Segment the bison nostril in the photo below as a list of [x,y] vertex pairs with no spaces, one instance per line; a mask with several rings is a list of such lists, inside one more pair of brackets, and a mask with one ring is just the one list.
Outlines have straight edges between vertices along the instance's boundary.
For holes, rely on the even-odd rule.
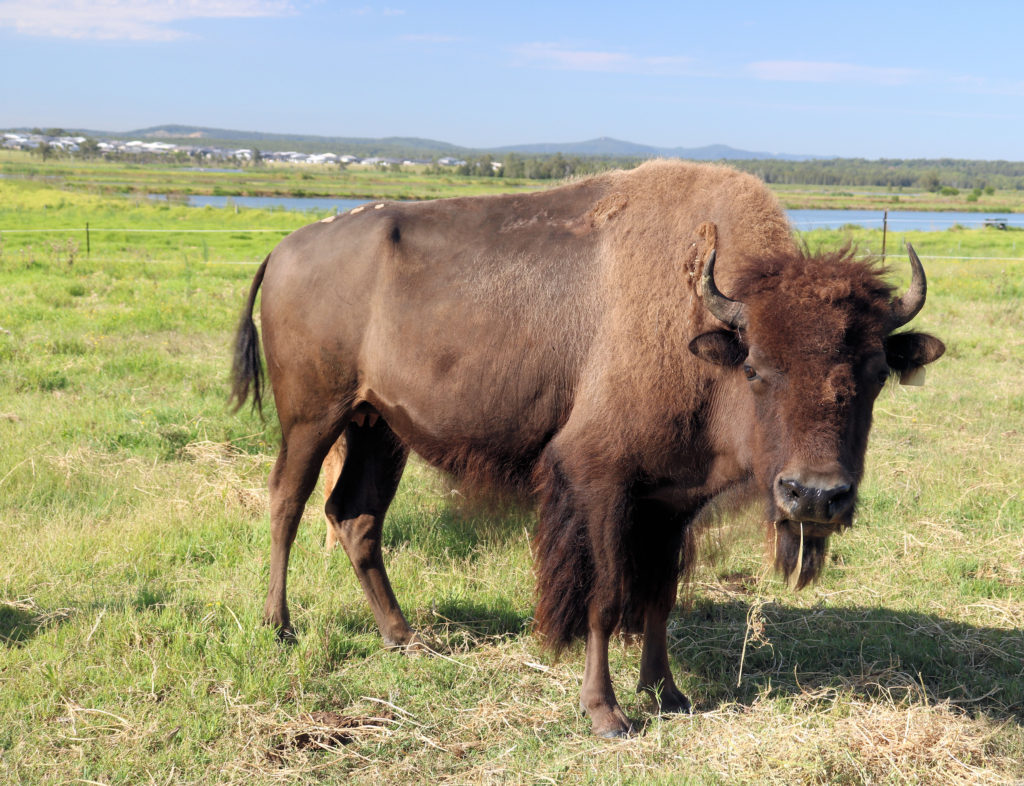
[[849,484],[843,484],[828,491],[828,507],[830,515],[836,515],[842,512],[849,504],[852,498],[852,486]]
[[794,517],[800,517],[807,503],[807,489],[797,480],[790,478],[779,478],[776,483],[776,499],[780,507]]
[[802,486],[797,481],[789,479],[780,479],[779,484],[787,498],[795,501],[796,500],[800,499],[803,494]]

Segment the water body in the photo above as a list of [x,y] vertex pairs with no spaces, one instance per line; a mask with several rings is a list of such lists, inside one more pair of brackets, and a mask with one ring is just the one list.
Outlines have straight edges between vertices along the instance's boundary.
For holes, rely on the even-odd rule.
[[333,197],[290,197],[214,196],[192,195],[187,198],[188,206],[223,208],[231,206],[269,210],[310,211],[326,214],[334,212],[342,212],[371,201],[366,199],[352,199]]
[[[1008,226],[1024,227],[1024,214],[994,214],[974,212],[958,212],[892,211],[888,213],[888,230],[893,232],[908,231],[941,231],[956,225],[972,228],[983,227],[986,219],[996,218],[1006,221]],[[803,231],[822,228],[836,229],[846,225],[854,225],[867,228],[881,229],[883,225],[883,211],[875,210],[788,210],[787,214],[795,228]]]
[[[326,197],[289,197],[207,196],[193,195],[186,199],[189,206],[222,208],[229,207],[310,211],[325,215],[346,211],[375,200]],[[993,214],[969,212],[888,211],[888,229],[893,232],[908,231],[941,231],[958,224],[969,228],[982,227],[986,219],[995,218],[1005,219],[1009,226],[1024,227],[1024,214]],[[788,210],[787,214],[796,229],[803,231],[821,228],[835,229],[847,225],[881,229],[883,222],[883,212],[867,210]]]

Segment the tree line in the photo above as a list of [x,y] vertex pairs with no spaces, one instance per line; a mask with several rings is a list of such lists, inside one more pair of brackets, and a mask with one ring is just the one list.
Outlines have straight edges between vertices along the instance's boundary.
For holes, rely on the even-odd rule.
[[[890,189],[916,189],[939,192],[945,189],[970,190],[1011,189],[1024,190],[1024,162],[963,160],[959,159],[819,159],[803,161],[760,159],[756,160],[730,160],[718,162],[755,175],[768,183],[831,186],[871,186]],[[637,166],[644,159],[567,155],[560,154],[524,156],[516,153],[484,154],[468,158],[456,170],[459,175],[474,176],[541,179],[561,179],[620,168],[628,169]]]
[[889,188],[915,188],[937,192],[944,188],[969,189],[1024,189],[1024,162],[963,160],[959,159],[827,159],[823,160],[799,161],[764,160],[728,162],[733,166],[756,175],[769,183],[838,186],[873,186]]
[[[916,189],[939,192],[943,189],[974,190],[1004,189],[1024,190],[1024,162],[953,159],[885,159],[838,158],[800,161],[769,159],[743,160],[736,159],[719,162],[753,174],[770,184],[831,186],[838,187],[870,186],[891,189]],[[483,153],[463,157],[464,162],[453,169],[456,175],[548,180],[593,174],[612,169],[630,169],[641,163],[643,158],[553,154]],[[85,157],[101,156],[96,140],[89,138],[81,147],[80,155]],[[452,174],[453,168],[437,164],[436,159],[427,171],[438,174]],[[45,159],[55,152],[45,145],[38,151]],[[189,160],[187,153],[175,157],[183,163]]]

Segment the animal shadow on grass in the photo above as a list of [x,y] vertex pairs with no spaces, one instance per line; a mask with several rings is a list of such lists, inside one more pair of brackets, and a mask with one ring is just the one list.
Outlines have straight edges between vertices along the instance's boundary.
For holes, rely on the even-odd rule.
[[[967,710],[1024,724],[1024,630],[975,626],[929,614],[858,606],[799,609],[772,602],[697,600],[693,607],[674,616],[670,624],[670,647],[676,673],[686,678],[698,710],[723,702],[751,703],[769,684],[772,694],[799,695],[826,687],[871,699],[884,695],[894,698],[950,702]],[[747,642],[740,687],[736,688],[745,638]]]
[[410,547],[421,551],[430,558],[473,560],[476,555],[506,549],[533,531],[533,520],[529,511],[505,500],[463,501],[449,501],[427,517],[420,511],[405,511],[389,515],[385,521],[383,531],[383,545],[388,548]]
[[46,624],[45,614],[28,604],[16,602],[0,604],[0,642],[6,646],[17,646],[22,645],[35,636]]
[[171,596],[168,592],[147,587],[142,587],[132,596],[121,599],[88,603],[81,607],[45,609],[41,608],[32,599],[4,602],[0,603],[0,646],[22,646],[42,632],[63,624],[84,611],[91,612],[98,610],[106,611],[131,609],[135,611],[144,611],[162,606],[170,600]]
[[[458,559],[470,572],[474,562],[525,545],[533,526],[529,512],[507,500],[485,500],[484,502],[448,501],[428,517],[419,511],[390,514],[384,525],[383,542],[388,550],[412,549],[428,559],[443,564]],[[397,587],[398,600],[426,647],[442,654],[470,651],[493,640],[522,635],[530,626],[532,609],[524,611],[503,593],[482,589],[481,597],[453,598],[440,595],[429,600],[429,608],[415,608],[412,598]],[[342,637],[350,637],[345,643],[335,642],[339,657],[368,655],[381,646],[368,603],[334,620]],[[348,562],[340,545],[331,556],[340,562],[332,569],[346,574],[345,580],[353,580]]]
[[[455,655],[467,653],[493,642],[526,634],[531,618],[507,606],[460,602],[439,602],[428,612],[420,612],[412,623],[426,651],[443,656]],[[373,657],[383,645],[369,608],[352,611],[332,620],[331,631],[306,631],[306,635],[321,635],[324,640],[328,668],[337,668],[347,661]],[[424,654],[424,650],[413,648],[407,654]],[[297,640],[290,640],[284,643],[291,644]]]
[[431,626],[430,630],[433,635],[444,634],[443,638],[453,646],[471,648],[483,641],[523,635],[527,632],[532,618],[523,614],[508,605],[491,605],[469,602],[457,602],[447,601],[437,605],[432,611],[437,622]]

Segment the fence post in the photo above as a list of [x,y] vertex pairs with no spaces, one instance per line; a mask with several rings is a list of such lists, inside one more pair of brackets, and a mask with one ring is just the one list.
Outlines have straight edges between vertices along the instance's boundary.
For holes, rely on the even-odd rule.
[[90,235],[90,231],[89,222],[86,222],[85,231],[86,229],[86,239],[87,253],[87,257],[89,257],[91,252]]
[[881,253],[883,264],[886,257],[886,247],[887,225],[887,218],[888,212],[886,208],[883,213],[883,228],[882,249]]

